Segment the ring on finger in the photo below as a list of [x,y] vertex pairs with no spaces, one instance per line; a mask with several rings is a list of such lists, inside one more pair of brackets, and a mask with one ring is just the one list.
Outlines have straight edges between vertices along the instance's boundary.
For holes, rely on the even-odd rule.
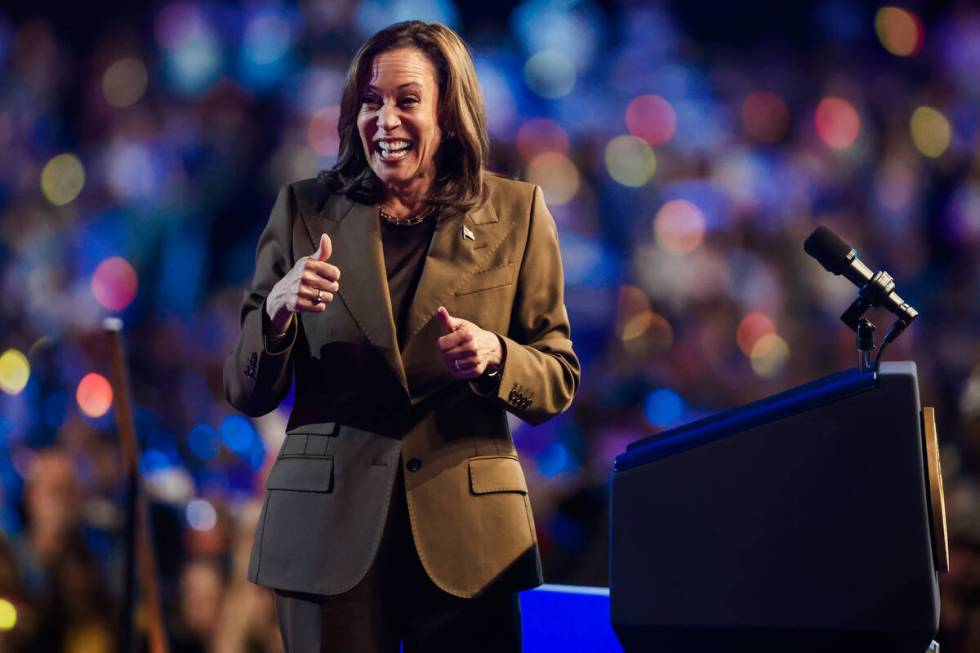
[[454,365],[456,372],[461,371],[458,358],[454,361]]
[[321,303],[323,294],[323,290],[318,290],[317,293],[314,303],[317,304]]

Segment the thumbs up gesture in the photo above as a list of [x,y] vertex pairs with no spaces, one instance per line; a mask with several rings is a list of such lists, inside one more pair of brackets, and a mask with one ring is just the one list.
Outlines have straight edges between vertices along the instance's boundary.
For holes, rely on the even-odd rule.
[[437,319],[446,333],[438,339],[437,343],[443,363],[451,375],[458,379],[472,379],[481,376],[488,368],[492,370],[500,367],[502,359],[502,348],[499,337],[494,333],[483,329],[469,321],[451,316],[446,307],[440,306],[437,312]]
[[340,270],[328,262],[332,252],[331,240],[327,234],[322,234],[317,249],[312,255],[300,258],[289,272],[274,285],[266,300],[266,310],[270,319],[270,327],[274,333],[286,332],[294,312],[323,312],[339,288]]

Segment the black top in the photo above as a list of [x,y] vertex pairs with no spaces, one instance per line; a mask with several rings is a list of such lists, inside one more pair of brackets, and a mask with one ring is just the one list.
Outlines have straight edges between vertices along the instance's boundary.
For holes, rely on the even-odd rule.
[[434,213],[417,225],[394,225],[379,217],[381,228],[381,237],[393,317],[395,321],[399,347],[404,346],[405,332],[409,309],[421,277],[425,261],[438,216]]

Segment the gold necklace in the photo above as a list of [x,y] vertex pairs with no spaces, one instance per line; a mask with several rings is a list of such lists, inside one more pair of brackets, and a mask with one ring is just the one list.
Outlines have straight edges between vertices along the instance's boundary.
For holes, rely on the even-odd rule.
[[427,218],[434,211],[434,206],[431,205],[418,214],[405,219],[397,219],[386,212],[378,205],[379,215],[386,223],[398,226],[411,226],[419,224]]

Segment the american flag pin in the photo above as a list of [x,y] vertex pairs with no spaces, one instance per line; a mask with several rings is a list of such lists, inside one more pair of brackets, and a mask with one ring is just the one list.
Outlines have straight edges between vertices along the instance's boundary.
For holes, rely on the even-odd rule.
[[462,237],[465,239],[475,240],[475,236],[472,230],[470,230],[466,225],[462,225]]

